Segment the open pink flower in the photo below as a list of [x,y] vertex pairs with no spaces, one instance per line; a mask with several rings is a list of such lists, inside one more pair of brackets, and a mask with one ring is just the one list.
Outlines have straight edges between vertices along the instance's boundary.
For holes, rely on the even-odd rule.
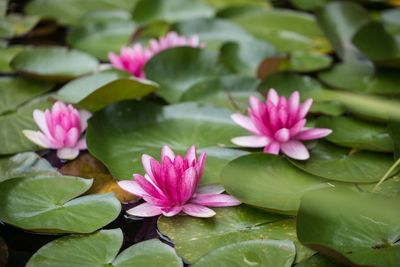
[[170,32],[156,41],[156,39],[151,39],[148,45],[144,47],[140,44],[135,44],[131,47],[125,47],[121,48],[120,55],[110,52],[108,56],[112,66],[118,69],[124,70],[130,73],[134,76],[140,78],[145,78],[145,75],[143,71],[144,66],[150,58],[161,51],[171,48],[176,47],[188,46],[189,47],[204,47],[204,44],[201,44],[198,37],[194,36],[187,38],[183,36],[179,36],[176,32]]
[[34,110],[33,115],[34,120],[41,131],[24,130],[23,133],[26,137],[39,146],[57,150],[57,156],[61,159],[73,159],[77,157],[79,153],[79,150],[83,150],[87,148],[85,138],[82,134],[87,129],[87,121],[91,115],[90,113],[84,110],[79,111],[71,105],[65,105],[62,101],[57,101],[53,106],[51,110],[46,109],[45,112],[38,110]]
[[240,201],[229,195],[221,194],[225,189],[221,186],[212,185],[200,187],[198,186],[202,175],[206,159],[206,153],[203,152],[197,160],[195,146],[192,146],[188,151],[185,157],[179,155],[175,156],[174,152],[167,146],[164,146],[161,153],[161,164],[149,155],[142,155],[142,163],[146,173],[144,177],[139,174],[133,174],[134,180],[120,181],[119,186],[126,191],[130,193],[143,198],[146,202],[135,207],[127,211],[128,214],[144,217],[149,217],[161,214],[168,216],[173,216],[181,212],[197,217],[211,217],[215,215],[214,211],[207,207],[218,207],[239,205]]
[[312,99],[308,99],[302,104],[300,104],[300,94],[296,91],[287,99],[283,96],[279,96],[274,89],[270,89],[267,96],[266,103],[262,103],[257,97],[251,96],[249,102],[248,116],[238,113],[230,115],[233,121],[253,134],[254,135],[237,137],[231,140],[234,144],[246,147],[264,147],[264,153],[279,154],[280,150],[289,157],[299,160],[305,160],[309,158],[309,152],[301,141],[317,139],[324,137],[330,134],[333,130],[322,128],[305,128],[306,120],[305,118],[312,104]]

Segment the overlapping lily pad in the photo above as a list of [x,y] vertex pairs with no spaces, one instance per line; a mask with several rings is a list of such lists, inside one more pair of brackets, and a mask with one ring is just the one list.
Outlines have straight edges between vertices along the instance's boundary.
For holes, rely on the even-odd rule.
[[170,267],[180,267],[184,265],[176,254],[173,248],[154,239],[142,242],[132,246],[124,250],[117,256],[118,252],[123,242],[123,235],[121,229],[113,229],[111,230],[102,230],[90,235],[82,236],[68,236],[60,238],[46,245],[36,252],[28,262],[27,267],[59,267],[63,266],[76,267],[86,266],[87,267],[107,266],[120,267],[157,267],[161,266]]
[[292,241],[261,240],[252,240],[250,241],[245,241],[236,243],[219,248],[211,252],[192,265],[194,267],[219,267],[222,263],[227,266],[237,267],[254,266],[256,265],[266,267],[274,267],[278,266],[285,267],[290,267],[295,257],[295,248]]
[[142,154],[146,153],[159,158],[162,146],[168,145],[175,151],[179,153],[185,153],[188,148],[194,144],[200,150],[208,151],[208,157],[203,182],[218,181],[219,172],[228,161],[246,153],[239,150],[226,148],[234,146],[230,142],[230,138],[244,134],[244,130],[234,124],[230,118],[230,114],[228,110],[200,104],[191,103],[163,106],[148,102],[139,102],[131,101],[112,105],[94,115],[90,121],[87,133],[87,141],[90,152],[104,163],[117,179],[130,179],[133,173],[143,173],[140,159]]
[[12,68],[9,65],[14,56],[20,52],[25,49],[24,46],[9,46],[11,47],[1,48],[0,49],[0,72],[9,73],[13,72]]
[[0,80],[0,115],[3,114],[14,111],[21,105],[33,98],[41,95],[51,90],[54,84],[50,82],[33,80],[21,78],[9,77],[2,77]]
[[189,263],[196,262],[204,256],[222,247],[244,241],[261,239],[284,240],[292,240],[295,244],[297,253],[296,262],[300,262],[314,254],[314,252],[307,249],[298,243],[295,233],[295,223],[293,219],[282,217],[276,214],[268,213],[242,205],[238,207],[222,208],[216,209],[216,216],[207,220],[186,216],[179,216],[170,218],[166,217],[160,217],[158,221],[158,228],[162,234],[168,236],[174,243],[178,254]]
[[52,167],[48,161],[42,158],[35,153],[31,152],[24,153],[20,153],[10,157],[6,157],[0,158],[0,182],[7,180],[11,178],[21,177],[25,177],[43,175],[57,175],[58,172]]
[[400,216],[398,209],[400,198],[390,199],[381,196],[331,188],[309,192],[302,198],[297,220],[297,233],[301,242],[325,255],[348,265],[387,267],[396,266],[400,259],[400,247],[398,243],[400,227]]
[[329,128],[333,131],[326,139],[341,146],[365,150],[383,152],[393,152],[393,143],[386,126],[362,121],[346,117],[323,117],[318,119],[316,126],[323,128]]
[[286,214],[296,214],[300,203],[301,196],[307,191],[318,188],[331,187],[342,184],[318,177],[298,169],[290,164],[284,157],[261,153],[254,153],[236,159],[230,162],[221,172],[221,181],[228,193],[232,194],[244,203],[248,204],[276,212]]
[[73,80],[61,88],[55,97],[66,102],[76,104],[80,107],[85,108],[92,111],[96,111],[108,105],[122,100],[137,99],[153,92],[158,86],[158,85],[150,81],[144,80],[139,80],[126,73],[110,71],[100,73],[86,76]]
[[203,80],[215,78],[226,72],[222,66],[218,62],[217,54],[204,49],[195,48],[181,47],[166,50],[157,54],[146,64],[145,69],[146,77],[160,84],[160,88],[156,93],[171,103],[177,102],[184,92],[188,90],[193,85]]
[[28,76],[42,79],[66,81],[88,73],[93,72],[98,68],[98,61],[94,58],[86,53],[75,50],[70,50],[64,47],[39,47],[22,51],[16,55],[10,64],[14,70]]
[[333,180],[346,182],[369,183],[378,181],[393,164],[393,160],[390,154],[375,153],[371,152],[342,148],[337,146],[322,142],[313,147],[310,152],[310,159],[306,161],[297,161],[291,160],[292,163],[305,171],[318,176]]
[[0,201],[3,203],[0,208],[0,219],[4,222],[28,230],[38,232],[63,233],[90,233],[106,225],[115,219],[119,215],[121,207],[119,201],[115,198],[113,194],[95,195],[86,196],[75,198],[90,188],[92,184],[92,180],[75,177],[65,176],[42,176],[38,177],[16,178],[7,180],[1,183]]

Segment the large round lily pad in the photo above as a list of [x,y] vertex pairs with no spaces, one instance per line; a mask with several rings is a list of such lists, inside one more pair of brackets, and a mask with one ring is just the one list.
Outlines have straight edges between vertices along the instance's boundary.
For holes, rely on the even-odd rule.
[[298,242],[295,233],[294,220],[289,218],[280,216],[272,213],[268,213],[243,205],[237,207],[221,208],[215,209],[216,213],[215,217],[205,220],[188,216],[160,217],[158,221],[158,228],[162,234],[167,236],[174,242],[177,253],[189,263],[194,263],[206,255],[219,248],[239,242],[251,240],[265,239],[280,240],[290,240],[294,241],[297,251],[296,262],[300,262],[314,254],[311,250],[307,249]]
[[2,204],[0,208],[0,218],[2,221],[20,228],[37,232],[64,233],[74,232],[81,233],[90,233],[106,225],[115,219],[119,215],[121,207],[119,201],[115,198],[113,194],[92,195],[75,198],[90,188],[92,184],[92,180],[68,176],[42,176],[40,177],[16,178],[5,181],[1,183],[0,200]]
[[227,191],[236,197],[244,203],[281,213],[288,214],[296,214],[298,208],[300,203],[300,197],[307,191],[317,188],[330,187],[334,186],[333,182],[313,175],[303,171],[291,165],[284,157],[261,153],[254,153],[236,159],[230,162],[221,172],[221,181]]
[[222,66],[218,62],[217,54],[204,49],[184,47],[179,47],[160,52],[151,59],[145,66],[145,73],[147,78],[160,84],[160,88],[156,93],[171,103],[177,102],[185,91],[186,91],[193,85],[203,80],[214,78],[225,73]]
[[390,199],[377,195],[356,192],[334,188],[311,191],[302,198],[297,220],[297,233],[301,242],[325,255],[348,265],[385,267],[390,266],[396,266],[400,260],[400,247],[398,243],[400,228],[400,214],[398,210],[400,202],[399,198]]
[[329,144],[330,143],[319,142],[310,152],[310,159],[306,161],[300,161],[290,160],[294,165],[312,174],[332,180],[347,182],[369,183],[378,181],[393,164],[393,160],[390,154],[377,153],[344,148]]
[[223,266],[242,267],[248,266],[273,267],[279,266],[282,267],[291,267],[295,257],[295,248],[292,241],[263,240],[252,240],[250,241],[245,241],[236,243],[219,248],[211,252],[192,265],[194,267],[219,267]]
[[179,267],[183,266],[182,262],[175,252],[173,248],[154,239],[145,241],[127,248],[117,255],[123,243],[123,232],[119,229],[113,229],[111,230],[102,230],[89,235],[80,235],[63,237],[47,244],[35,253],[28,262],[27,267],[79,267],[83,266],[88,267],[108,266],[113,267],[157,267],[161,266],[170,267]]
[[69,82],[58,91],[55,97],[65,102],[76,104],[80,107],[93,111],[96,111],[110,104],[124,100],[137,99],[149,94],[155,90],[158,86],[158,85],[150,81],[136,79],[128,74],[122,73],[120,72],[109,71],[82,77]]
[[163,106],[148,102],[139,102],[131,101],[112,105],[94,115],[90,121],[87,133],[87,140],[89,151],[106,165],[114,176],[118,179],[131,179],[133,173],[144,173],[141,164],[141,154],[149,154],[158,159],[163,146],[168,145],[177,153],[184,154],[191,145],[195,145],[201,151],[206,150],[208,155],[203,182],[218,181],[219,172],[226,163],[236,157],[245,153],[239,150],[225,148],[232,146],[230,139],[235,136],[243,135],[245,131],[233,123],[230,118],[230,112],[227,110],[199,104],[187,103],[167,106]]
[[16,55],[10,64],[14,70],[23,74],[37,78],[64,81],[69,80],[96,70],[98,66],[98,61],[94,58],[86,53],[75,50],[70,50],[64,47],[40,47],[22,51]]

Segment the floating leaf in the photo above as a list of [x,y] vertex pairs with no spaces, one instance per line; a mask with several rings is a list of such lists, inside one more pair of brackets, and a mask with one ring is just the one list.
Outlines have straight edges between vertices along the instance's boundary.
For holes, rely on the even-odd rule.
[[119,229],[114,229],[110,230],[102,230],[89,235],[80,235],[62,237],[45,245],[34,254],[29,261],[26,267],[60,267],[64,266],[75,267],[79,267],[83,266],[90,267],[104,266],[123,267],[157,267],[161,266],[170,267],[182,267],[183,265],[180,259],[176,255],[174,249],[154,239],[145,241],[130,247],[124,250],[117,256],[119,250],[123,242],[123,232]]
[[38,149],[38,147],[23,135],[22,131],[25,129],[38,129],[33,119],[33,110],[38,109],[43,110],[51,107],[51,103],[47,102],[45,98],[39,98],[31,101],[18,108],[15,112],[11,112],[4,115],[0,116],[0,155],[14,154],[16,153],[30,151]]
[[142,154],[149,154],[158,159],[163,146],[168,145],[178,153],[185,153],[188,148],[194,144],[199,150],[208,152],[207,162],[203,182],[217,182],[220,170],[230,160],[244,154],[244,151],[224,148],[225,147],[235,147],[230,142],[230,138],[245,133],[242,129],[234,124],[230,118],[230,111],[205,105],[191,103],[163,106],[148,102],[124,102],[110,106],[96,114],[91,118],[87,132],[87,141],[90,152],[105,164],[116,179],[131,179],[133,173],[143,173],[143,169],[140,163]]
[[291,267],[296,254],[293,242],[289,241],[263,240],[252,240],[248,241],[240,242],[221,247],[211,252],[196,262],[192,267],[218,267],[222,264],[228,266],[237,267],[254,266],[256,265],[266,267],[274,267],[278,266],[285,267]]
[[105,166],[88,153],[84,153],[86,154],[81,154],[78,158],[64,165],[60,168],[60,172],[64,175],[75,176],[91,179],[93,179],[93,184],[89,190],[85,193],[86,195],[95,194],[102,194],[107,193],[114,192],[115,196],[123,203],[132,201],[137,199],[136,197],[129,193],[121,189],[118,184],[114,177],[112,177]]
[[212,17],[214,14],[214,9],[199,0],[193,0],[189,1],[185,0],[139,0],[136,6],[133,11],[133,17],[135,21],[141,23],[145,23],[157,21],[162,20],[169,22],[176,22],[188,19],[192,19],[206,17]]
[[232,7],[252,6],[260,8],[266,8],[270,6],[270,5],[267,1],[261,0],[204,0],[202,1],[206,3],[209,5],[214,7],[218,9],[223,9],[227,8]]
[[0,49],[0,72],[8,73],[13,72],[12,68],[9,65],[11,61],[15,56],[17,54],[26,48],[23,46],[9,46],[11,47],[1,48]]
[[32,15],[37,15],[43,18],[48,18],[55,19],[58,23],[63,24],[70,25],[79,24],[82,17],[86,14],[92,11],[97,10],[118,10],[122,9],[127,10],[131,10],[137,1],[135,0],[115,0],[111,1],[107,0],[87,0],[83,1],[79,0],[32,0],[26,5],[25,10],[26,13]]
[[39,176],[41,177],[17,178],[7,180],[1,183],[0,200],[2,204],[0,207],[0,218],[2,221],[20,228],[37,232],[60,233],[90,233],[106,225],[115,219],[119,215],[121,208],[119,201],[112,194],[81,196],[83,197],[75,198],[90,188],[92,184],[92,180],[75,177],[65,176]]
[[396,266],[400,259],[400,248],[397,244],[400,230],[400,216],[398,212],[399,199],[390,199],[377,195],[361,193],[335,188],[311,191],[302,198],[297,220],[297,233],[301,242],[327,256],[347,265],[368,266],[375,266],[379,267]]
[[335,186],[333,182],[302,171],[293,166],[284,157],[261,153],[255,153],[240,157],[230,162],[221,172],[221,181],[227,191],[236,197],[244,203],[280,213],[287,214],[296,214],[300,201],[300,197],[307,191],[317,188],[330,187]]
[[290,160],[294,165],[312,174],[332,180],[347,182],[368,183],[379,181],[380,179],[391,166],[393,163],[392,157],[388,154],[376,153],[364,151],[346,149],[326,143],[320,142],[310,151],[310,159],[305,162]]
[[11,65],[15,71],[37,78],[64,81],[69,80],[96,70],[98,66],[98,61],[88,54],[75,50],[69,50],[63,47],[39,47],[23,51],[17,54],[12,61]]
[[296,267],[343,267],[343,265],[340,265],[331,261],[331,260],[319,254],[317,254],[305,260],[296,265]]
[[259,84],[259,80],[252,78],[239,75],[227,75],[220,78],[205,81],[197,83],[184,93],[181,99],[181,102],[190,101],[195,101],[199,103],[211,104],[217,107],[223,107],[241,111],[247,109],[249,98],[252,95],[258,95],[257,88]]
[[41,157],[35,153],[31,152],[25,152],[27,153],[22,153],[9,157],[0,158],[0,182],[13,178],[20,177],[26,177],[42,175],[55,175],[59,173],[53,168],[49,162]]
[[122,100],[137,99],[149,94],[157,88],[157,84],[153,83],[150,81],[136,79],[128,74],[119,72],[108,71],[79,78],[69,82],[58,91],[55,97],[69,103],[77,104],[78,106],[92,111],[96,111],[112,103],[118,102]]
[[193,85],[203,80],[215,78],[224,73],[223,69],[218,63],[217,54],[203,49],[183,47],[165,50],[156,55],[146,64],[145,69],[146,77],[160,84],[160,88],[156,93],[171,103],[177,102],[185,91],[186,91]]
[[232,244],[243,241],[263,239],[282,240],[290,240],[294,241],[297,251],[296,262],[304,260],[314,254],[314,252],[303,247],[297,240],[295,233],[295,223],[293,219],[289,219],[275,214],[263,212],[243,205],[237,207],[221,208],[215,209],[216,213],[215,217],[208,219],[196,218],[188,216],[160,217],[157,225],[162,234],[167,236],[174,242],[177,253],[189,263],[196,262],[204,256],[214,251],[219,248]]
[[35,97],[39,96],[49,91],[53,88],[54,84],[50,82],[45,81],[41,81],[31,80],[23,78],[17,77],[0,77],[0,115],[14,111],[21,105]]
[[107,20],[109,21],[90,22],[77,26],[70,31],[67,36],[67,43],[74,48],[84,51],[102,60],[108,60],[108,53],[111,51],[118,52],[121,47],[128,45],[129,42],[134,32],[135,28],[134,23],[128,20]]

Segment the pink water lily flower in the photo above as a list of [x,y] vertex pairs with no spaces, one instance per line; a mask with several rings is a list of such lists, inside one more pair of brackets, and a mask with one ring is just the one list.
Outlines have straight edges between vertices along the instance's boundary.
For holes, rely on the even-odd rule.
[[224,190],[223,186],[212,185],[199,187],[199,183],[202,175],[206,159],[206,154],[204,151],[197,159],[195,146],[192,146],[188,151],[185,157],[175,154],[168,146],[164,146],[161,153],[161,159],[160,163],[150,156],[146,155],[142,155],[142,163],[146,174],[143,176],[139,174],[133,174],[134,180],[120,181],[119,186],[126,191],[130,193],[143,198],[145,202],[127,211],[128,214],[143,217],[149,217],[162,214],[169,217],[182,212],[195,217],[211,217],[215,215],[214,211],[207,207],[219,207],[239,205],[240,201],[229,195],[221,194]]
[[252,95],[249,99],[249,103],[248,116],[238,113],[230,115],[233,121],[253,134],[254,135],[237,137],[230,140],[235,144],[240,146],[257,148],[264,147],[264,153],[277,154],[281,151],[288,157],[299,160],[305,160],[309,158],[309,153],[302,141],[322,138],[330,134],[333,130],[322,128],[305,128],[306,116],[312,104],[312,99],[307,99],[304,103],[300,104],[300,94],[296,91],[287,99],[283,96],[279,96],[274,89],[270,89],[265,104],[256,97]]
[[108,54],[109,59],[113,67],[119,69],[126,71],[130,73],[134,76],[140,78],[145,78],[145,75],[143,71],[144,66],[150,58],[161,51],[171,48],[176,47],[181,47],[185,46],[190,47],[204,47],[204,44],[200,43],[198,36],[193,36],[188,38],[179,35],[175,32],[169,32],[164,36],[157,40],[152,38],[147,46],[143,46],[140,44],[135,44],[131,47],[123,47],[120,51],[120,56],[112,52]]
[[83,150],[87,148],[85,138],[82,134],[87,129],[87,121],[91,115],[88,111],[82,110],[79,111],[71,105],[67,105],[60,101],[57,101],[53,106],[51,110],[47,109],[44,112],[40,110],[34,110],[33,115],[34,120],[41,131],[25,130],[22,132],[26,137],[36,144],[44,148],[55,149],[57,150],[57,156],[61,159],[73,159],[77,157],[80,150]]

